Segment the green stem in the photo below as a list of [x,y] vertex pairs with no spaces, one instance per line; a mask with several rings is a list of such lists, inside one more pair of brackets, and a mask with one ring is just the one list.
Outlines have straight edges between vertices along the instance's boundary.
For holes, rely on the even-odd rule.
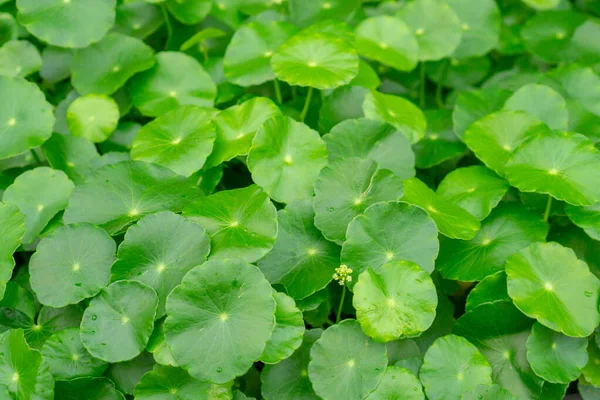
[[201,43],[201,47],[205,63],[207,62],[209,57],[208,55],[208,51],[207,47],[206,42],[204,39]]
[[274,88],[275,92],[276,100],[278,104],[282,104],[282,97],[281,92],[280,85],[277,78],[275,78],[274,81]]
[[344,283],[343,287],[340,301],[336,316],[336,323],[339,323],[341,318],[341,314],[345,298],[346,290],[346,286]]
[[423,109],[425,108],[425,62],[421,62],[420,67],[420,83],[419,102],[420,108]]
[[167,9],[164,5],[161,5],[161,9],[165,22],[167,29],[167,40],[165,44],[165,50],[167,49],[170,41],[171,41],[173,30],[172,26]]
[[41,161],[39,157],[35,151],[34,149],[30,149],[30,151],[33,157],[38,165],[41,164]]
[[445,108],[445,106],[442,95],[443,87],[444,84],[446,80],[449,67],[449,60],[447,59],[443,62],[442,69],[442,70],[439,82],[437,83],[435,96],[437,105],[441,109]]
[[548,195],[548,198],[546,208],[544,213],[543,220],[545,222],[547,222],[550,215],[551,208],[552,202],[552,196]]
[[308,90],[304,106],[301,113],[300,118],[300,122],[304,122],[305,119],[309,109],[310,103],[312,97],[313,89],[312,87],[309,87]]

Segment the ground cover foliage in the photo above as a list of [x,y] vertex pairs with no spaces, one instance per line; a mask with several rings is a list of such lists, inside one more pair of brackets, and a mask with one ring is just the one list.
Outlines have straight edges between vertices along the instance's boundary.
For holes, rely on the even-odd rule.
[[0,0],[0,399],[187,400],[210,399],[343,400],[557,400],[578,391],[584,400],[600,399],[600,348],[598,299],[600,281],[600,2],[593,0],[423,0],[401,1],[341,0]]

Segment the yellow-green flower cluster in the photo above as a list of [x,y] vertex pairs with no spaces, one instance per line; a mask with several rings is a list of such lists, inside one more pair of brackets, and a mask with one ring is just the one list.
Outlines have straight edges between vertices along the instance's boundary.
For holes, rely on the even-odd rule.
[[335,269],[335,273],[333,275],[333,279],[337,281],[340,285],[344,285],[345,283],[350,282],[352,281],[352,277],[351,275],[353,271],[353,270],[343,263],[341,266]]

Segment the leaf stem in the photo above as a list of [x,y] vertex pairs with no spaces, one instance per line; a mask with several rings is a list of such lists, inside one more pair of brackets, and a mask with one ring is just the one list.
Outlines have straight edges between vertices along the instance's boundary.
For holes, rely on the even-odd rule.
[[302,110],[300,117],[300,121],[303,123],[305,119],[309,109],[310,103],[312,97],[313,89],[312,87],[309,87],[303,109]]
[[205,64],[207,62],[209,57],[208,55],[208,51],[207,47],[206,42],[205,40],[202,40],[201,45],[202,52],[203,54]]
[[282,97],[281,92],[280,85],[277,78],[275,78],[273,82],[274,82],[274,89],[277,103],[280,104],[282,104]]
[[168,49],[169,42],[171,41],[173,30],[172,26],[167,9],[164,5],[161,5],[160,7],[164,18],[167,30],[167,40],[165,43],[164,50]]
[[420,81],[419,90],[420,88],[419,97],[419,104],[421,109],[425,109],[425,62],[421,62],[420,65]]
[[442,69],[440,79],[436,86],[436,90],[435,97],[438,108],[442,109],[446,107],[445,106],[442,95],[443,86],[447,78],[448,71],[449,67],[449,60],[447,59],[443,61]]
[[548,217],[549,219],[551,209],[552,201],[552,196],[548,194],[548,198],[545,211],[544,213],[543,220],[544,222],[548,222]]
[[346,290],[346,284],[344,284],[343,287],[340,301],[336,316],[336,323],[339,323],[341,318],[341,314],[345,298]]
[[41,164],[41,160],[37,154],[34,149],[30,149],[30,151],[33,157],[38,165]]

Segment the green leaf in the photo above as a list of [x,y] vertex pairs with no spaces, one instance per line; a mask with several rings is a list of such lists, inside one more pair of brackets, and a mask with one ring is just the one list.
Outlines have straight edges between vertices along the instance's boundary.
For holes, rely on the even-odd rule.
[[91,162],[99,158],[99,154],[93,143],[84,138],[68,135],[54,133],[49,140],[44,143],[41,148],[44,155],[52,168],[63,171],[74,183],[79,184],[83,182],[86,176],[91,171]]
[[113,32],[105,36],[100,42],[75,52],[72,62],[72,83],[77,92],[84,95],[91,93],[110,95],[123,86],[127,80],[137,73],[151,68],[155,62],[153,49],[140,40],[119,33]]
[[494,0],[485,0],[474,2],[467,0],[446,0],[458,17],[461,23],[462,37],[460,44],[453,54],[455,58],[479,57],[484,55],[497,47],[499,43],[502,21],[500,10]]
[[354,217],[363,213],[366,208],[373,204],[384,201],[398,200],[403,194],[403,185],[401,179],[386,169],[380,169],[377,162],[353,157],[336,159],[321,171],[314,188],[315,194],[314,200],[315,218],[315,224],[327,239],[342,244],[346,237],[346,230],[348,225]]
[[271,336],[267,342],[264,350],[260,357],[260,361],[266,364],[275,364],[291,356],[295,351],[301,345],[305,329],[302,313],[297,307],[293,299],[286,294],[274,291],[273,296],[276,302],[275,318],[276,320],[275,327]]
[[142,1],[137,1],[133,2],[126,2],[117,6],[115,24],[113,30],[139,39],[143,39],[155,32],[164,22],[163,16],[159,7]]
[[406,202],[420,207],[427,211],[429,215],[435,222],[440,233],[450,238],[468,240],[473,238],[477,233],[481,226],[480,222],[467,211],[442,197],[438,195],[425,184],[417,178],[412,178],[403,182],[405,191],[402,200]]
[[109,283],[111,266],[115,260],[116,244],[103,229],[88,224],[65,225],[57,229],[50,235],[42,239],[38,245],[36,253],[32,256],[30,264],[31,282],[32,287],[41,303],[54,307],[63,307],[70,304],[75,304],[84,299],[94,296]]
[[548,225],[542,221],[542,217],[516,205],[507,204],[497,207],[482,223],[481,228],[473,239],[466,241],[442,238],[440,242],[440,253],[435,267],[445,278],[466,281],[473,281],[480,280],[503,269],[506,259],[518,251],[536,242],[544,241],[548,232]]
[[458,89],[467,90],[474,86],[488,76],[492,65],[490,59],[485,57],[477,57],[461,59],[453,58],[446,60],[431,62],[426,65],[426,74],[436,85]]
[[90,94],[75,99],[69,106],[67,110],[66,119],[69,130],[74,136],[83,137],[93,142],[101,142],[107,139],[117,127],[119,116],[119,109],[117,104],[110,96]]
[[0,298],[4,297],[6,285],[12,275],[13,269],[15,265],[13,254],[19,246],[26,231],[26,219],[16,206],[0,202],[0,237],[2,237],[0,244]]
[[193,106],[182,106],[160,116],[140,129],[137,133],[132,143],[131,155],[133,159],[157,164],[168,168],[180,175],[188,177],[202,168],[207,158],[211,153],[216,136],[215,126],[211,121],[212,111]]
[[522,2],[526,4],[528,6],[537,10],[547,10],[552,9],[559,5],[560,1],[561,0],[522,0]]
[[17,6],[19,23],[40,40],[59,47],[76,48],[85,47],[100,40],[112,26],[115,20],[115,12],[116,0],[48,0],[41,2],[37,0],[17,0]]
[[510,302],[511,300],[507,292],[507,279],[505,271],[499,271],[482,279],[468,294],[465,307],[465,312],[470,311],[481,305],[499,301]]
[[426,132],[427,122],[423,113],[419,108],[409,101],[398,96],[385,94],[374,91],[371,91],[365,98],[363,105],[364,116],[370,119],[379,120],[386,122],[394,127],[408,138],[410,142],[414,144],[423,138]]
[[27,41],[9,41],[0,48],[0,74],[9,77],[18,77],[23,78],[36,72],[39,71],[42,65],[42,59],[39,52],[36,47]]
[[133,395],[136,384],[140,381],[143,375],[152,370],[155,362],[151,354],[144,351],[136,357],[128,361],[111,364],[104,375],[112,380],[119,391],[127,395]]
[[576,65],[564,65],[549,72],[549,77],[558,82],[568,95],[585,109],[599,117],[600,115],[600,78],[591,68],[587,68]]
[[248,155],[247,164],[255,183],[264,189],[267,194],[275,201],[286,203],[296,200],[308,198],[312,196],[314,184],[321,170],[327,163],[327,153],[326,146],[319,134],[301,122],[297,122],[289,117],[277,116],[264,122],[262,126],[254,138],[252,146]]
[[596,203],[595,205],[576,207],[569,204],[565,205],[565,212],[574,224],[582,228],[588,236],[595,240],[600,240],[600,203]]
[[357,50],[361,56],[377,61],[384,65],[389,66],[400,71],[409,71],[415,68],[418,62],[419,50],[419,46],[415,37],[412,31],[406,23],[398,18],[387,16],[379,16],[363,20],[355,29],[356,39],[355,43]]
[[0,76],[0,92],[5,93],[5,97],[0,106],[0,143],[0,159],[4,159],[18,155],[28,150],[42,145],[51,135],[55,119],[53,115],[52,107],[46,100],[41,90],[33,83],[28,82],[23,79]]
[[292,85],[313,87],[321,90],[334,88],[348,83],[358,74],[359,59],[355,49],[344,39],[328,34],[317,32],[300,32],[289,39],[276,50],[271,58],[271,66],[277,78]]
[[396,366],[388,366],[384,375],[379,385],[366,399],[369,400],[384,400],[393,398],[401,393],[404,399],[409,400],[424,400],[424,396],[421,384],[416,376],[412,372],[407,369]]
[[548,86],[536,84],[529,84],[522,87],[514,93],[511,97],[507,99],[504,108],[510,110],[516,110],[525,111],[538,118],[545,123],[552,129],[567,129],[569,116],[565,99],[558,93]]
[[228,81],[244,87],[256,85],[275,79],[275,74],[271,67],[271,57],[287,39],[296,33],[297,28],[285,21],[252,21],[236,30],[226,50],[223,61],[224,72]]
[[507,99],[512,95],[511,91],[495,88],[485,88],[480,90],[464,91],[459,94],[456,100],[452,115],[454,126],[454,132],[459,138],[464,141],[464,136],[465,132],[469,126],[476,121],[490,114],[502,109]]
[[40,167],[21,174],[5,191],[3,197],[4,203],[16,205],[25,217],[25,224],[26,232],[22,239],[22,243],[27,244],[32,243],[40,234],[52,218],[60,211],[66,208],[74,185],[63,172],[46,167]]
[[556,383],[569,383],[578,378],[588,361],[587,348],[587,340],[584,338],[572,338],[547,328],[539,323],[534,323],[531,334],[527,341],[527,358],[532,368],[538,376],[549,382]]
[[349,225],[347,232],[347,238],[342,247],[342,263],[347,264],[353,271],[354,281],[366,267],[376,268],[393,260],[401,260],[412,261],[428,272],[432,272],[434,268],[434,262],[438,255],[439,243],[437,237],[437,229],[434,222],[422,208],[410,205],[406,203],[392,201],[374,204],[365,210],[364,214],[355,217]]
[[81,327],[81,341],[90,354],[96,358],[112,363],[128,360],[133,358],[140,354],[145,348],[153,329],[153,323],[157,312],[158,300],[156,293],[152,288],[136,281],[118,281],[101,290],[98,296],[91,300],[89,307],[85,310]]
[[492,385],[492,370],[488,362],[475,346],[464,338],[454,335],[447,335],[436,340],[427,351],[424,357],[424,361],[419,373],[420,380],[423,384],[427,397],[432,400],[456,399],[480,385]]
[[359,275],[358,281],[354,287],[353,305],[356,310],[356,316],[364,332],[376,341],[387,342],[403,337],[417,336],[429,328],[433,322],[437,305],[437,296],[435,286],[428,273],[413,262],[407,261],[394,261],[378,267],[375,271],[369,267]]
[[143,115],[155,117],[177,108],[182,105],[195,105],[201,107],[212,108],[216,94],[216,86],[210,76],[197,60],[185,54],[177,52],[161,52],[156,55],[156,64],[150,69],[139,73],[130,80],[128,88],[134,105]]
[[514,396],[507,390],[496,384],[492,384],[488,386],[482,385],[477,386],[475,389],[464,394],[461,398],[461,400],[518,400],[518,398]]
[[254,262],[263,257],[272,249],[276,239],[277,231],[277,219],[275,206],[271,202],[266,194],[257,185],[252,185],[246,188],[222,191],[206,197],[199,197],[191,204],[185,208],[183,214],[192,221],[202,226],[211,238],[211,259],[219,259],[236,258]]
[[184,1],[180,0],[168,0],[165,2],[168,9],[174,17],[182,23],[188,25],[198,24],[203,21],[211,9],[212,3],[210,0],[188,0]]
[[440,196],[464,209],[480,221],[485,219],[498,204],[509,189],[509,184],[492,171],[483,166],[472,166],[456,169],[445,176],[438,186],[436,193]]
[[111,233],[116,233],[124,227],[148,214],[160,211],[167,210],[178,212],[195,196],[199,194],[198,189],[194,186],[165,168],[137,161],[126,161],[101,167],[90,174],[85,183],[76,187],[71,196],[69,206],[66,210],[64,216],[65,223],[87,222],[101,226]]
[[81,399],[81,394],[84,393],[89,396],[88,400],[125,400],[125,397],[120,392],[116,390],[114,383],[110,379],[103,377],[83,377],[70,380],[62,381],[57,381],[56,386],[56,398],[64,400],[77,400]]
[[419,54],[418,59],[421,61],[429,61],[438,60],[447,57],[456,51],[461,42],[462,34],[461,21],[451,6],[443,0],[417,0],[405,5],[399,10],[397,14],[412,30],[417,40],[419,48]]
[[413,147],[416,157],[415,163],[418,168],[423,169],[432,167],[441,164],[446,161],[462,156],[466,151],[466,147],[458,138],[453,131],[452,113],[447,110],[426,110],[424,114],[427,120],[427,130],[423,139],[416,143]]
[[278,226],[277,239],[273,248],[258,264],[268,280],[273,284],[282,284],[285,288],[288,295],[297,300],[304,299],[325,287],[331,280],[336,268],[340,266],[340,247],[326,240],[314,225],[315,214],[310,200],[305,200],[291,203],[277,213]]
[[515,152],[505,168],[506,176],[511,185],[516,187],[523,192],[532,192],[548,194],[555,198],[577,206],[592,205],[600,200],[600,188],[593,184],[600,176],[596,176],[600,166],[600,152],[596,149],[591,141],[582,135],[565,132],[555,132],[535,136],[521,145]]
[[308,373],[316,393],[325,400],[342,398],[347,399],[363,399],[376,388],[384,376],[387,364],[386,349],[384,344],[374,342],[363,333],[358,322],[354,320],[346,320],[327,329],[315,343],[311,349]]
[[135,280],[152,287],[157,293],[159,300],[157,318],[163,315],[167,296],[189,270],[205,261],[210,251],[210,240],[201,226],[169,211],[163,211],[143,218],[127,230],[123,241],[119,246],[116,262],[111,266],[111,281],[128,280]]
[[227,35],[226,33],[220,29],[211,27],[209,27],[199,31],[183,43],[180,47],[180,51],[185,51],[195,46],[203,46],[206,40],[211,39],[215,39],[220,38]]
[[56,333],[46,340],[41,350],[41,353],[48,364],[51,372],[55,379],[64,380],[87,376],[98,376],[102,375],[108,364],[91,356],[83,346],[80,337],[80,330],[77,328],[69,328]]
[[288,0],[288,7],[291,20],[295,24],[303,27],[311,25],[319,21],[328,20],[347,20],[360,8],[361,2],[357,0]]
[[552,242],[553,243],[535,243],[508,258],[505,266],[508,279],[508,292],[518,308],[525,314],[536,319],[545,326],[569,336],[576,337],[582,337],[589,336],[598,324],[600,319],[597,305],[600,282],[590,271],[585,262],[578,260],[573,250]]
[[176,361],[197,379],[217,383],[224,383],[244,374],[261,355],[275,326],[275,313],[276,304],[271,291],[271,287],[258,268],[240,260],[212,260],[191,270],[185,277],[180,285],[174,289],[167,300],[167,318],[165,322],[165,330],[167,342]]
[[415,156],[405,135],[400,131],[385,122],[360,118],[344,121],[334,127],[329,134],[322,136],[326,143],[330,162],[343,158],[356,157],[376,161],[382,168],[390,170],[401,179],[407,179],[415,175],[414,162]]
[[327,132],[331,130],[336,125],[348,119],[360,118],[363,117],[363,112],[362,105],[365,97],[369,91],[367,88],[360,86],[353,86],[350,84],[334,89],[325,99],[319,111],[319,126],[322,131]]
[[149,340],[146,350],[151,353],[155,361],[159,364],[167,366],[178,366],[177,362],[173,358],[170,350],[166,342],[164,331],[164,319],[159,319],[155,324],[154,330]]

